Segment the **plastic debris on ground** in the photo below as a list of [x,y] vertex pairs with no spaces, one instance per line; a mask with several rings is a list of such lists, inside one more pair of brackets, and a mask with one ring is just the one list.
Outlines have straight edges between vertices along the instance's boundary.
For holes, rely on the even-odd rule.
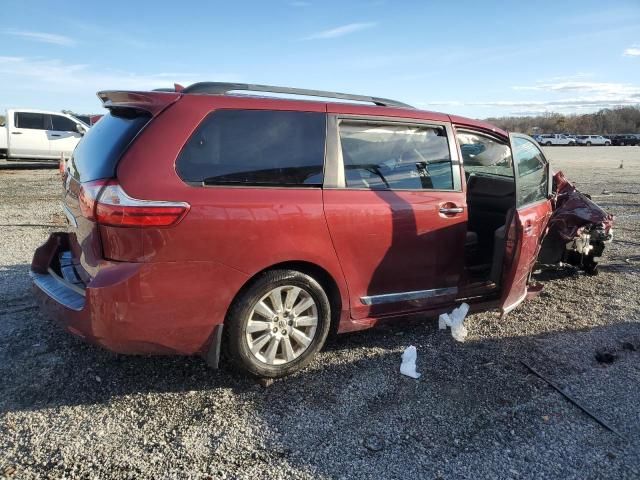
[[467,329],[464,325],[464,320],[469,310],[469,305],[463,302],[459,307],[455,308],[450,314],[444,313],[439,316],[439,329],[444,330],[448,327],[450,327],[452,336],[456,341],[464,342],[468,333]]
[[400,368],[400,373],[403,375],[408,376],[412,378],[417,379],[422,375],[416,372],[416,367],[417,351],[415,346],[409,346],[402,355],[402,362]]

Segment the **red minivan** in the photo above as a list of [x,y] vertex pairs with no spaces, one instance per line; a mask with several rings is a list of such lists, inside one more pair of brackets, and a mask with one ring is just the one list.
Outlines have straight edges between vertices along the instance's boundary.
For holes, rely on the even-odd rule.
[[[509,134],[486,123],[450,115],[418,110],[392,100],[338,93],[244,84],[201,83],[171,92],[106,91],[98,94],[109,112],[83,138],[63,172],[65,213],[70,227],[66,233],[54,233],[35,253],[30,272],[45,307],[73,334],[119,353],[201,355],[216,368],[221,350],[239,368],[256,376],[279,377],[304,367],[321,348],[329,331],[346,332],[368,328],[380,321],[418,313],[428,318],[467,301],[475,311],[493,308],[510,311],[526,297],[528,280],[551,214],[551,177],[549,164],[535,141],[525,135]],[[260,97],[245,92],[285,93],[288,98]],[[292,95],[322,97],[322,101],[291,99]]]

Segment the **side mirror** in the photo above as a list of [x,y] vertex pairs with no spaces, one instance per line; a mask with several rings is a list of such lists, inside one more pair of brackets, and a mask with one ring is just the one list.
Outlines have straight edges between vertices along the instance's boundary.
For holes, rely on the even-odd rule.
[[76,131],[82,135],[84,135],[86,132],[85,128],[81,125],[80,124],[76,124]]

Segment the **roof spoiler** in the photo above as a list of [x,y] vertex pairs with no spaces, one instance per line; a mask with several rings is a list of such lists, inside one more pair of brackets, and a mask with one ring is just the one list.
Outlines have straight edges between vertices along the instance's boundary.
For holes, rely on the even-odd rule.
[[174,83],[174,87],[172,88],[160,88],[154,89],[151,91],[164,92],[181,92],[185,87],[177,83]]
[[181,94],[175,91],[166,92],[162,91],[148,91],[144,92],[130,91],[101,91],[96,94],[102,102],[104,107],[110,110],[115,109],[129,109],[140,110],[148,112],[155,116],[180,98]]

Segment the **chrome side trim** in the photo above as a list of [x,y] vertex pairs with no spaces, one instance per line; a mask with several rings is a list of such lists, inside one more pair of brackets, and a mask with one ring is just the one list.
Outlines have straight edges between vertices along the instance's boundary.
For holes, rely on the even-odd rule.
[[459,292],[457,287],[448,287],[444,288],[440,288],[427,290],[404,292],[371,296],[360,297],[362,304],[367,305],[375,305],[405,301],[409,301],[420,300],[449,295],[455,295]]

